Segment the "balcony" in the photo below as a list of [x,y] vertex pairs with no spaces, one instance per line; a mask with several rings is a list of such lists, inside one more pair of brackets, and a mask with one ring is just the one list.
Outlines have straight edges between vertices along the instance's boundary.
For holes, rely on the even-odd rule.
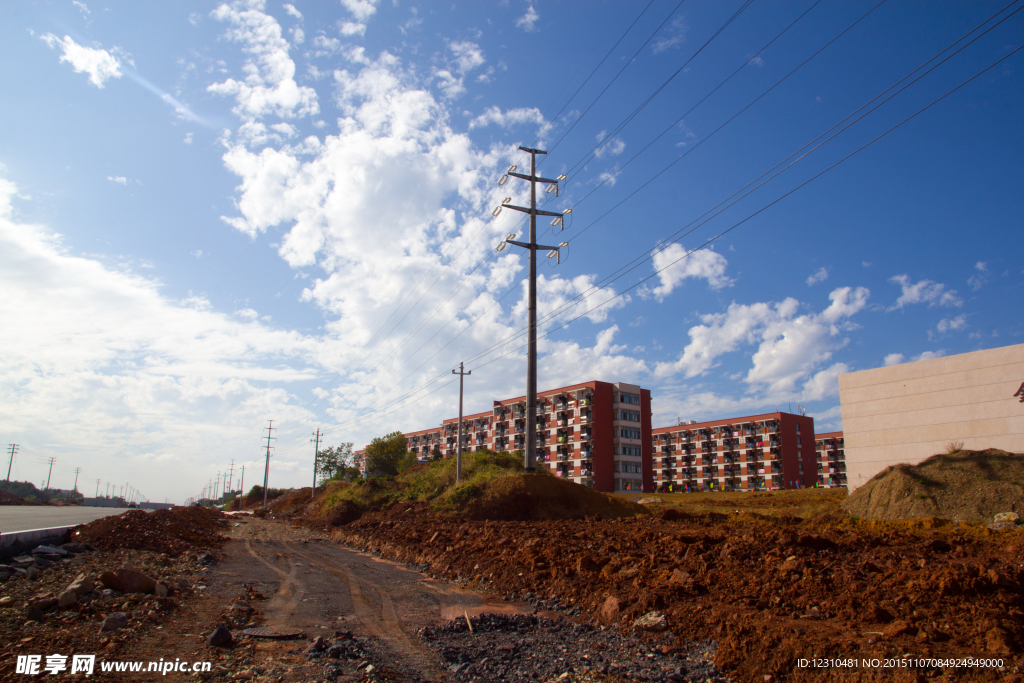
[[581,451],[580,456],[582,458],[583,458],[587,459],[592,458],[592,451],[588,451],[584,450],[586,451]]
[[591,413],[587,412],[585,413],[581,413],[579,417],[579,422],[582,424],[588,424],[592,422],[592,418]]

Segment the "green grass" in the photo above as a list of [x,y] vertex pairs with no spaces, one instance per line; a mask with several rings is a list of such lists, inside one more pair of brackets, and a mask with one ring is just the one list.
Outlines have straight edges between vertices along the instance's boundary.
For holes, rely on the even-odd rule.
[[664,505],[677,507],[688,512],[717,512],[721,513],[748,512],[771,516],[784,515],[805,518],[810,518],[836,511],[847,496],[846,488],[748,492],[713,492],[658,494],[619,494],[631,500],[653,496],[659,497]]

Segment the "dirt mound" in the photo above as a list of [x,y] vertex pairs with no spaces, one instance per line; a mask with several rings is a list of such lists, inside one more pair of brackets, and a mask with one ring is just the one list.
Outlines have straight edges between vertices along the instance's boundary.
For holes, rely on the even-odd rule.
[[649,514],[648,509],[634,503],[598,492],[586,487],[548,475],[536,474],[525,474],[497,479],[481,484],[477,491],[467,492],[468,499],[459,506],[459,517],[476,520],[528,521],[535,520],[581,519],[588,517],[599,517],[603,519],[614,519]]
[[121,549],[144,550],[166,554],[172,558],[194,550],[218,547],[227,540],[217,532],[221,525],[216,521],[224,516],[220,512],[197,507],[180,507],[153,511],[131,510],[119,515],[102,518],[70,530],[68,536],[69,540],[79,542],[89,542],[101,550],[109,551]]
[[865,519],[880,520],[900,520],[935,517],[965,522],[991,523],[994,515],[1003,512],[1024,513],[1024,455],[991,449],[983,451],[962,451],[934,456],[915,466],[902,464],[887,468],[851,494],[840,507],[848,514]]
[[6,491],[0,490],[0,505],[45,505],[47,504],[39,501],[27,501],[20,497]]
[[[764,517],[752,514],[680,513],[609,520],[466,521],[432,511],[428,505],[398,505],[364,514],[360,519],[334,531],[332,537],[397,561],[418,565],[433,574],[498,591],[517,599],[556,596],[562,605],[581,609],[585,618],[630,629],[638,618],[655,610],[665,615],[675,640],[666,647],[684,648],[690,642],[713,637],[720,645],[715,659],[735,681],[764,682],[766,674],[787,681],[819,681],[821,670],[797,667],[798,658],[884,658],[900,652],[926,657],[1003,657],[1009,672],[1020,663],[1024,647],[1022,530],[994,533],[981,526],[941,523],[856,521],[834,514],[803,520],[793,517]],[[894,678],[891,670],[859,668],[859,681],[925,681],[922,671],[910,670]],[[1012,680],[982,669],[960,670],[958,680]]]
[[312,500],[312,491],[310,487],[289,490],[274,498],[268,502],[268,510],[279,517],[290,517],[300,515],[304,513],[306,508]]

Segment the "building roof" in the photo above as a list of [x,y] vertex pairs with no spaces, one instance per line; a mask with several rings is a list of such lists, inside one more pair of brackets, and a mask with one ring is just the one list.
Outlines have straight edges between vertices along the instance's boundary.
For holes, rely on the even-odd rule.
[[772,413],[707,421],[690,424],[683,424],[656,428],[652,430],[652,434],[661,434],[689,430],[695,430],[747,422],[753,422],[769,420],[780,420],[783,415],[788,415],[794,417],[806,417],[801,415],[786,413],[781,411]]

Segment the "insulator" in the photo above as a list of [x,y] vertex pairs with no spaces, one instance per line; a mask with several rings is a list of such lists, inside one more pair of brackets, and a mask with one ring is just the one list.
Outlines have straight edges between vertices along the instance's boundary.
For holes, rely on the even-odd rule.
[[569,246],[569,243],[567,242],[561,242],[559,245],[560,248],[564,248]]
[[551,194],[549,193],[555,192],[557,188],[557,184],[549,184],[547,188],[546,189],[546,193]]
[[492,216],[497,217],[501,212],[503,207],[499,204],[492,212]]
[[563,214],[566,215],[571,214],[573,211],[572,207],[567,209],[563,210]]
[[508,171],[506,172],[511,173],[517,170],[517,165],[511,165],[508,170]]
[[564,229],[563,219],[560,217],[555,217],[551,222],[551,226],[560,226],[561,229]]
[[499,179],[498,184],[500,186],[504,185],[508,180],[508,175],[504,175]]
[[566,178],[568,177],[564,174],[560,174],[556,179],[560,181],[568,179]]
[[507,244],[503,241],[497,245],[496,250],[497,252],[501,252],[506,248]]
[[558,250],[552,250],[548,252],[547,258],[553,258],[558,254]]
[[506,240],[512,240],[516,238],[517,233],[509,233],[506,238]]

